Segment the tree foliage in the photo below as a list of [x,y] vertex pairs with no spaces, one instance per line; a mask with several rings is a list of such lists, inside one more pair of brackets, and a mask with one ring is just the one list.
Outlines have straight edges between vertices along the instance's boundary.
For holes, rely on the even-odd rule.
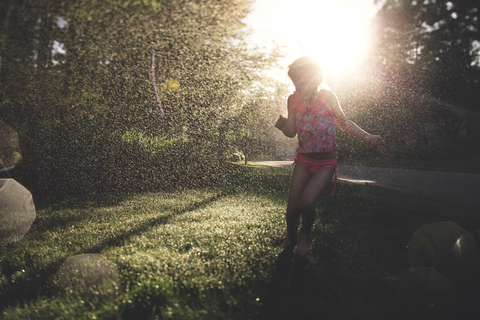
[[423,88],[445,100],[473,105],[478,99],[478,87],[480,83],[480,65],[479,61],[480,53],[480,39],[479,18],[480,2],[476,0],[386,0],[375,19],[378,30],[379,43],[376,52],[376,63],[385,73],[387,77],[401,83],[409,83],[418,88]]
[[[262,81],[261,71],[275,64],[279,53],[261,54],[247,47],[243,40],[245,27],[241,21],[248,12],[250,3],[246,0],[70,0],[66,1],[21,0],[3,2],[0,6],[0,57],[0,107],[2,118],[16,128],[22,138],[24,160],[18,171],[28,185],[42,189],[80,189],[107,190],[141,184],[148,187],[165,186],[168,179],[178,185],[209,180],[216,168],[212,163],[224,157],[227,132],[232,144],[239,143],[242,133],[234,130],[232,126],[252,103],[253,97],[247,93],[255,83]],[[156,106],[150,75],[150,55],[155,47],[155,78],[167,117],[163,120]],[[133,131],[138,139],[126,139],[124,135]],[[157,149],[153,150],[151,141],[170,141],[172,144],[154,143]],[[175,90],[171,90],[169,83],[179,84]]]

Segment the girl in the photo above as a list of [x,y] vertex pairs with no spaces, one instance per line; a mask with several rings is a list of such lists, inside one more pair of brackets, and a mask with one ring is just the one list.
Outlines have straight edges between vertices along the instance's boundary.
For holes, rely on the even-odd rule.
[[[285,248],[297,246],[296,254],[303,256],[310,252],[309,235],[316,216],[315,205],[320,195],[325,189],[335,173],[335,184],[336,186],[337,148],[335,123],[344,131],[358,138],[372,143],[381,153],[385,153],[382,136],[369,134],[360,128],[353,122],[347,119],[340,106],[336,96],[332,91],[318,88],[324,80],[322,69],[318,61],[310,57],[303,57],[294,61],[288,68],[288,75],[295,87],[295,92],[289,96],[287,104],[288,112],[288,119],[280,115],[275,125],[279,129],[288,137],[293,138],[297,135],[299,144],[290,186],[286,216],[287,230],[287,238],[283,244]],[[302,216],[302,226],[299,232],[297,244],[297,231]],[[331,194],[333,197],[335,186]]]

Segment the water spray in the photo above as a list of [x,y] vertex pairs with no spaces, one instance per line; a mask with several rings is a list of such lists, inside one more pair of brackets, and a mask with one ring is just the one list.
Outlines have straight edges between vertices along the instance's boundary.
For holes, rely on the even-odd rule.
[[164,119],[165,118],[166,118],[165,112],[163,111],[158,95],[155,82],[154,69],[154,59],[155,49],[152,49],[151,60],[151,75],[153,88],[157,104],[160,111]]
[[0,172],[1,172],[5,171],[10,179],[11,178],[12,178],[9,172],[8,173],[8,169],[4,164],[1,158],[0,159],[0,163],[1,167],[0,168]]

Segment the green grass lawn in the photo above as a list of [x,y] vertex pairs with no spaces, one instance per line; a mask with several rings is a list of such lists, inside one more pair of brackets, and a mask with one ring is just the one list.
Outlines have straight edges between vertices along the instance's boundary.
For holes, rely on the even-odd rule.
[[[37,218],[27,235],[18,243],[0,246],[0,319],[313,319],[468,319],[480,299],[474,286],[455,287],[455,292],[412,284],[397,277],[399,272],[409,268],[407,242],[422,224],[443,221],[453,221],[471,233],[478,243],[480,224],[479,207],[471,206],[369,186],[339,183],[334,199],[323,196],[318,204],[318,214],[312,237],[312,252],[303,260],[279,247],[285,236],[284,213],[291,171],[260,167],[240,167],[226,186],[208,189],[136,194],[113,194],[74,198],[55,203],[37,204]],[[121,281],[113,289],[69,287],[65,289],[56,284],[56,273],[68,257],[84,253],[100,253],[117,267]]]

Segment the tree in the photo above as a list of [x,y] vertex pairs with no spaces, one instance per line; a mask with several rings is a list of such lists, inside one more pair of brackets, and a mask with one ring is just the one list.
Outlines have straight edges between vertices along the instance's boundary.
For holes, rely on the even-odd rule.
[[379,36],[376,63],[382,67],[388,78],[394,79],[399,82],[416,83],[416,87],[428,88],[429,92],[442,97],[447,100],[455,102],[471,103],[478,98],[478,87],[480,79],[479,51],[480,31],[479,26],[480,4],[479,0],[428,0],[422,1],[400,0],[386,0],[375,19]]
[[[2,4],[0,8],[2,32],[0,79],[1,116],[19,131],[28,154],[22,166],[26,179],[42,181],[38,188],[90,188],[107,190],[121,184],[145,184],[150,180],[157,186],[162,184],[158,177],[167,172],[170,177],[182,175],[180,165],[171,159],[180,159],[185,165],[185,175],[208,175],[214,167],[207,161],[217,161],[223,157],[228,126],[250,102],[251,96],[245,93],[261,76],[261,71],[275,63],[279,53],[261,54],[248,48],[243,40],[244,34],[242,20],[248,12],[250,2],[242,0],[141,0],[83,0],[53,1],[21,0]],[[150,55],[152,48],[156,49],[156,80],[167,119],[162,119],[156,108],[150,77]],[[178,90],[168,90],[168,83],[179,83]],[[126,133],[136,135],[136,139],[124,140]],[[155,141],[158,150],[151,151],[151,141]],[[46,187],[43,181],[51,181]]]

